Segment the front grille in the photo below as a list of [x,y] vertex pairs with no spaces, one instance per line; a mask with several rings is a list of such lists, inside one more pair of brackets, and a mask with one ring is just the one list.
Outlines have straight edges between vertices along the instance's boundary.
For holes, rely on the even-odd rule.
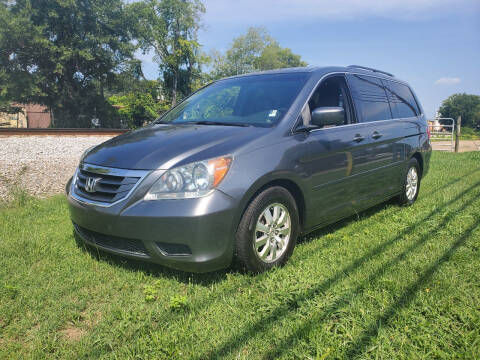
[[145,257],[149,257],[149,254],[142,241],[138,240],[130,239],[107,235],[95,232],[84,228],[74,223],[74,227],[77,233],[86,241],[107,249],[119,252],[127,253],[132,255]]
[[[78,170],[74,188],[75,194],[85,199],[92,201],[111,204],[125,198],[140,180],[142,176],[123,176],[119,174],[108,174],[98,171],[94,168],[86,167],[87,168],[81,167]],[[95,186],[89,189],[87,185],[89,179],[94,180]]]

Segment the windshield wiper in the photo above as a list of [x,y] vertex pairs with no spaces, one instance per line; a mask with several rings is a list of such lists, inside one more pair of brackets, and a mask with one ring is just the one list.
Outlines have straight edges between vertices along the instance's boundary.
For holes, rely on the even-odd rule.
[[229,122],[231,123],[223,122],[211,121],[205,120],[201,120],[203,121],[193,121],[178,123],[181,124],[187,124],[206,125],[214,125],[227,126],[231,126],[248,127],[252,125],[244,123],[239,123]]

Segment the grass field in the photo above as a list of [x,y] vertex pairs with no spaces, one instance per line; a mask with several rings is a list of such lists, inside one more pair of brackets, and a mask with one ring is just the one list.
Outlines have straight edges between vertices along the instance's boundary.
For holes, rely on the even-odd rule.
[[461,140],[476,140],[480,139],[480,131],[470,128],[466,127],[462,127],[461,130]]
[[423,181],[418,202],[412,207],[402,208],[392,203],[385,204],[312,234],[301,240],[287,266],[256,276],[235,272],[231,270],[202,275],[182,273],[100,254],[89,253],[76,246],[64,196],[58,196],[45,200],[30,200],[0,211],[0,358],[61,358],[212,359],[216,358],[265,359],[287,358],[310,359],[480,359],[480,152],[459,154],[434,153],[429,175]]
[[[462,127],[461,129],[461,133],[460,140],[479,140],[480,138],[480,131],[477,130],[472,128],[466,127]],[[448,134],[442,135],[438,133],[437,133],[432,141],[441,141],[450,140],[452,136]]]

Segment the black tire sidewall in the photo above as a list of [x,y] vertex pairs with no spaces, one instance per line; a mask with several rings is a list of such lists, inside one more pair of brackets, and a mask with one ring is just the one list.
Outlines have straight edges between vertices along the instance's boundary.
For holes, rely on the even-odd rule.
[[[259,193],[251,202],[245,211],[238,227],[235,239],[235,260],[241,268],[253,272],[262,272],[276,266],[282,266],[288,260],[294,249],[299,232],[299,220],[298,209],[295,200],[289,191],[282,187],[276,186],[267,189]],[[254,252],[253,242],[256,223],[258,219],[267,206],[275,203],[279,203],[285,206],[289,212],[291,221],[291,230],[290,239],[287,248],[280,258],[271,263],[266,263],[260,260]]]

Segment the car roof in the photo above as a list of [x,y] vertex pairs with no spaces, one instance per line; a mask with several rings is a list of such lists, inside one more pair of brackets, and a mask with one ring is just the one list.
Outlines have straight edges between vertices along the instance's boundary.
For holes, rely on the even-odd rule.
[[349,66],[324,66],[326,67],[312,66],[303,67],[285,68],[248,73],[234,76],[228,77],[228,79],[235,78],[253,76],[272,74],[299,73],[308,73],[320,75],[325,75],[330,73],[341,72],[346,72],[364,75],[368,75],[378,77],[387,80],[393,80],[401,82],[407,84],[405,82],[388,73],[381,70],[355,65]]

